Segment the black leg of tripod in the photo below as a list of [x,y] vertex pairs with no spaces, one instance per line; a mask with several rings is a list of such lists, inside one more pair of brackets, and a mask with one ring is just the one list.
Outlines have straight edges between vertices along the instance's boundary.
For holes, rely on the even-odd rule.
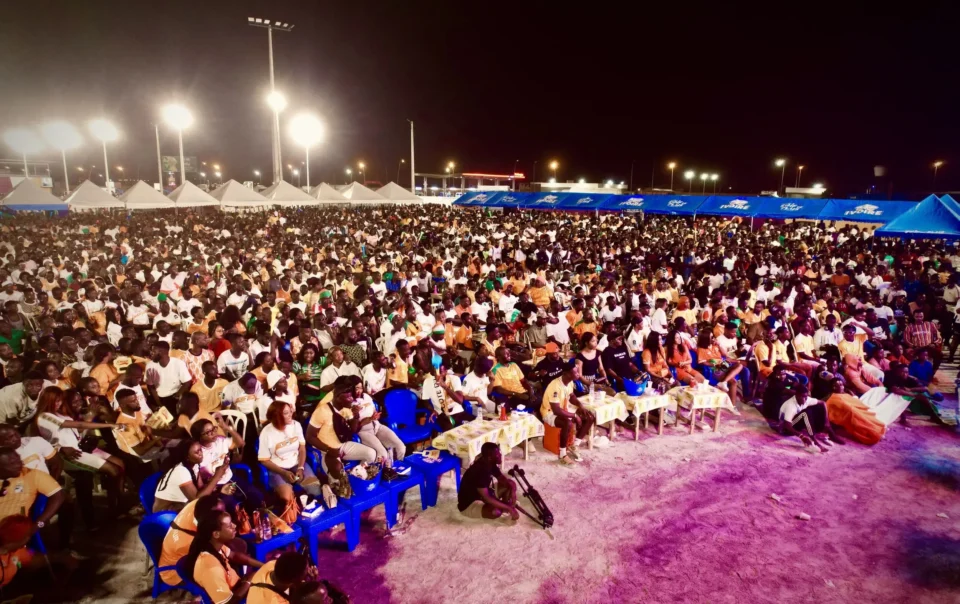
[[540,526],[544,528],[547,528],[545,524],[538,518],[535,517],[528,512],[522,507],[518,504],[515,504],[515,508],[533,521]]

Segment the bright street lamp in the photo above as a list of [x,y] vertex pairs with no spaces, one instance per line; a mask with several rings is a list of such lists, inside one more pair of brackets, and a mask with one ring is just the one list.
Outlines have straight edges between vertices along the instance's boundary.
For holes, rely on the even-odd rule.
[[365,167],[365,163],[363,161],[359,161],[361,162],[358,162],[358,172],[360,176],[361,181],[360,179],[361,184],[365,181],[363,176]]
[[213,166],[212,166],[215,171],[219,171],[221,169],[219,164],[213,164]]
[[218,180],[218,182],[222,182],[222,173],[219,171],[218,171],[214,173]]
[[347,176],[347,184],[349,184],[352,176],[352,170],[349,168],[348,167],[345,171],[345,172]]
[[18,128],[7,131],[4,135],[4,141],[11,149],[23,157],[25,178],[29,176],[28,171],[27,156],[37,153],[43,149],[43,143],[39,137],[31,130],[23,128]]
[[578,181],[579,184],[585,184],[585,178],[580,178]]
[[707,173],[703,173],[699,176],[702,181],[703,186],[702,190],[702,194],[705,194],[706,181],[708,180],[709,176]]
[[781,167],[781,178],[780,185],[778,189],[778,195],[783,189],[783,183],[785,171],[786,159],[778,159],[774,162],[776,167]]
[[81,136],[73,126],[67,122],[62,120],[49,123],[41,127],[41,132],[49,145],[61,151],[64,171],[66,195],[70,193],[69,184],[69,177],[65,153],[68,150],[72,150],[79,146],[82,142]]
[[933,163],[934,170],[933,183],[933,187],[935,190],[935,185],[938,169],[942,166],[944,162],[938,160]]
[[298,177],[298,188],[302,187],[301,186],[300,174],[300,170],[298,169],[294,169],[293,171],[293,175]]
[[[268,29],[268,57],[270,86],[271,94],[275,92],[273,49],[273,30],[291,32],[295,25],[289,23],[256,17],[248,17],[248,25]],[[279,111],[274,110],[275,116],[272,126],[271,136],[273,181],[275,183],[282,179],[282,161],[280,149]]]
[[397,178],[395,182],[397,182],[398,184],[400,171],[401,167],[405,162],[405,159],[400,158],[398,165]]
[[109,187],[109,167],[107,157],[107,143],[116,141],[119,137],[119,132],[112,122],[103,118],[98,118],[88,122],[88,129],[95,138],[101,141],[103,147],[105,172],[106,176],[105,181],[105,186]]
[[814,189],[822,190],[825,188],[823,184],[821,183],[814,183],[813,186]]
[[716,193],[717,187],[717,182],[719,178],[719,174],[711,174],[710,179],[713,183],[713,192]]
[[607,182],[606,180],[605,186],[608,188],[612,188],[614,184],[614,181],[610,180],[608,180]]
[[798,165],[797,170],[797,174],[795,186],[797,188],[799,188],[800,181],[802,173],[802,170],[806,167],[802,165]]
[[184,106],[179,104],[172,104],[166,106],[163,111],[163,116],[168,125],[176,129],[178,133],[180,159],[181,185],[185,183],[185,167],[183,146],[182,131],[192,125],[193,121],[193,117],[189,110]]
[[299,114],[292,119],[290,125],[290,132],[293,139],[305,149],[306,163],[305,161],[307,188],[310,188],[310,148],[320,142],[324,138],[325,130],[323,123],[316,116],[309,114]]
[[550,162],[549,166],[553,172],[553,176],[555,180],[557,176],[557,170],[559,165],[557,161],[555,160],[554,160]]
[[670,162],[667,166],[671,173],[670,189],[673,190],[674,184],[674,171],[677,165],[676,162]]
[[209,183],[206,178],[206,172],[201,172],[199,173],[200,177],[204,179],[205,183],[209,184]]
[[684,178],[690,181],[689,184],[689,190],[692,194],[692,186],[693,180],[695,176],[695,172],[693,170],[689,170],[684,173]]

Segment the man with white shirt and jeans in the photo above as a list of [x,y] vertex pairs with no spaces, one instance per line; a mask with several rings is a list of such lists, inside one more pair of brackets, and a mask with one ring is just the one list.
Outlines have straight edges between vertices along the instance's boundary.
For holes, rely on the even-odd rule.
[[146,373],[146,379],[149,391],[157,408],[163,406],[167,408],[175,419],[178,415],[177,404],[181,396],[190,390],[193,380],[185,363],[181,359],[169,357],[170,345],[166,342],[160,341],[155,344],[153,357],[153,361],[147,364]]

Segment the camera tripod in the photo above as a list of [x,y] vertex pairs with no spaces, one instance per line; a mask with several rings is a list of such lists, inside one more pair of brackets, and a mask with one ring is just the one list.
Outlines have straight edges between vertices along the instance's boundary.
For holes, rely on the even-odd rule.
[[515,478],[522,491],[524,496],[529,500],[537,514],[536,518],[519,505],[515,505],[517,509],[536,523],[546,529],[552,527],[554,519],[552,514],[536,489],[534,489],[526,479],[524,470],[516,465],[507,472],[511,477]]

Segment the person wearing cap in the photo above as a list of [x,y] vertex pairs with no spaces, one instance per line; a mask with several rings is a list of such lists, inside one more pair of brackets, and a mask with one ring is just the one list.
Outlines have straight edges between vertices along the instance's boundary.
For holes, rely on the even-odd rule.
[[[583,407],[575,392],[575,381],[581,377],[575,360],[571,360],[566,365],[562,374],[548,385],[544,392],[540,409],[544,424],[560,429],[559,462],[563,465],[570,465],[582,460],[578,446],[588,435],[596,416],[592,412]],[[568,447],[572,433],[576,435],[573,444]]]
[[[288,377],[284,372],[278,369],[273,369],[266,375],[266,395],[273,400],[284,402],[292,406],[296,405],[296,395],[289,390]],[[267,421],[263,419],[260,421]]]

